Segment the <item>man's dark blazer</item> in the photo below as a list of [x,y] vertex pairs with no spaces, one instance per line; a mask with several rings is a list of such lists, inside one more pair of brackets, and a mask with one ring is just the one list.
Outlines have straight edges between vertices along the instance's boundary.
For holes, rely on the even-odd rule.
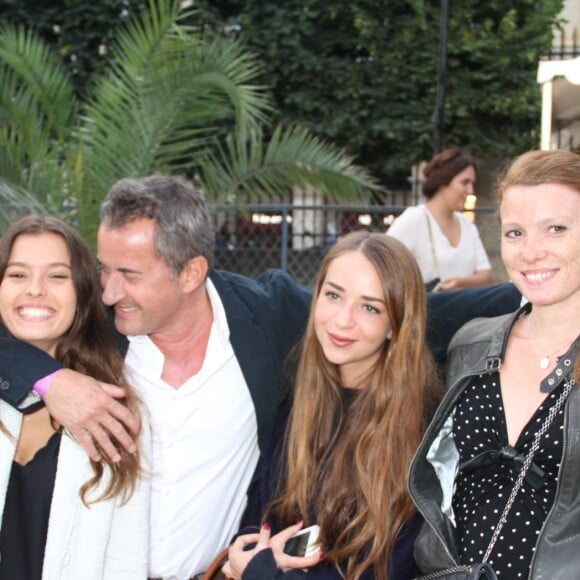
[[261,452],[267,447],[280,406],[286,402],[286,391],[283,374],[284,362],[289,352],[299,341],[305,329],[311,302],[311,292],[295,283],[290,276],[278,270],[269,270],[256,280],[228,272],[214,271],[210,277],[223,303],[230,330],[230,341],[250,391],[256,412],[258,427],[258,441]]

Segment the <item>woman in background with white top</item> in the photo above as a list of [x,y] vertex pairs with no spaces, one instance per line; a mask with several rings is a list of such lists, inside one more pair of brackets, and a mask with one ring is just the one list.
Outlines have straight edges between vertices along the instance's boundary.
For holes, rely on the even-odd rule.
[[438,290],[452,290],[486,285],[492,283],[492,274],[490,263],[476,226],[462,214],[466,198],[469,194],[473,194],[477,175],[476,160],[460,149],[453,147],[438,154],[425,166],[422,192],[427,200],[426,204],[407,208],[395,221],[386,233],[402,241],[415,256],[426,284],[436,279],[440,279]]

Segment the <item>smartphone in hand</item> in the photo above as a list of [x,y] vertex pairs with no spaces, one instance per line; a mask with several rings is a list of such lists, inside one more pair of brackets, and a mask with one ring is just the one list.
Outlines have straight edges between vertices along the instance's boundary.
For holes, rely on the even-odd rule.
[[284,547],[284,552],[289,555],[294,556],[309,556],[316,553],[319,549],[319,545],[317,543],[320,529],[318,525],[313,525],[298,532],[287,541]]

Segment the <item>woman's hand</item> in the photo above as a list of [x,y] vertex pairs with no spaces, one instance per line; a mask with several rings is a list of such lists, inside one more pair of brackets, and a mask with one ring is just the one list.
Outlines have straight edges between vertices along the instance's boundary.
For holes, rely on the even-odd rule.
[[484,270],[479,270],[468,276],[460,277],[452,277],[442,280],[438,286],[438,291],[445,291],[477,287],[488,285],[493,283],[492,269],[486,269]]
[[259,541],[266,528],[269,538],[269,526],[264,525],[259,533],[243,535],[236,538],[229,548],[228,553],[228,559],[222,568],[222,571],[225,576],[234,580],[241,580],[243,572],[252,558],[260,551],[268,547],[267,542],[259,546]]
[[271,548],[278,568],[284,571],[291,569],[305,569],[317,565],[324,556],[324,552],[319,551],[312,555],[301,557],[288,555],[284,551],[284,547],[287,541],[303,527],[303,522],[301,521],[296,524],[285,529],[269,539],[269,547]]
[[325,553],[319,552],[313,555],[305,557],[290,556],[284,552],[284,546],[291,537],[303,527],[302,521],[285,529],[270,538],[270,528],[267,523],[262,526],[258,534],[250,534],[238,537],[230,547],[228,553],[228,560],[221,570],[225,576],[234,580],[240,580],[249,562],[256,554],[265,549],[271,549],[278,569],[285,571],[292,569],[302,569],[311,567],[319,563]]
[[444,291],[455,290],[460,288],[461,278],[453,277],[455,278],[448,278],[441,281],[437,286],[437,291]]

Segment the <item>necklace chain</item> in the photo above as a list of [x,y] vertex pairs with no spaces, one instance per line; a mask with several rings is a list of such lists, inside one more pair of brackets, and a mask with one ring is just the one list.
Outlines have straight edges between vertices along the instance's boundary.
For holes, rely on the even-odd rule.
[[[551,357],[559,351],[566,345],[570,344],[569,339],[558,346],[551,352],[543,355],[540,359],[539,365],[541,369],[545,369],[549,367]],[[533,324],[532,315],[531,312],[528,316],[528,323],[530,334],[536,346],[537,351],[541,354],[542,352],[546,352],[546,349],[540,343],[536,335],[535,330]]]

